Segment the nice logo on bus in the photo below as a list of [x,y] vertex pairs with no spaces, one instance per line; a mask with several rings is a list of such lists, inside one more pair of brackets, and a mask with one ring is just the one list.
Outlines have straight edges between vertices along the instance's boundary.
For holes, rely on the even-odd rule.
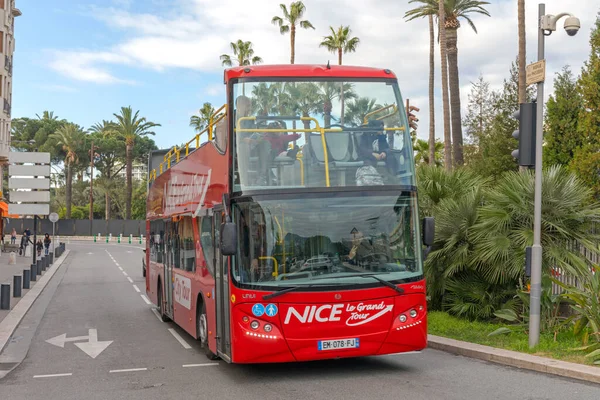
[[[315,305],[309,306],[305,306],[303,311],[299,312],[295,307],[289,307],[283,324],[289,324],[293,316],[296,319],[301,323],[326,322],[333,322],[340,321],[346,317],[345,323],[349,326],[355,326],[362,325],[377,319],[382,316],[393,310],[393,304],[387,305],[382,301],[381,303],[371,304],[360,303],[356,305],[348,304],[327,304],[319,306]],[[345,312],[346,316],[342,317]]]

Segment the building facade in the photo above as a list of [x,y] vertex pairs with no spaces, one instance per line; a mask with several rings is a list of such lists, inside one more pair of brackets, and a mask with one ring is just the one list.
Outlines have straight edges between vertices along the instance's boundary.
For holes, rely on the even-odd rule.
[[[148,176],[148,170],[146,165],[139,163],[132,163],[132,181],[136,181],[147,180]],[[116,174],[126,180],[126,169],[123,165],[122,169]],[[117,169],[121,168],[121,165],[116,165]]]
[[12,95],[13,55],[15,48],[14,22],[15,18],[21,15],[21,11],[15,7],[15,0],[0,0],[0,106],[2,109],[0,112],[0,235],[4,235],[3,217],[7,216],[8,212],[8,205],[6,201],[6,195],[3,190],[4,186],[4,171],[8,162],[11,139],[11,117]]

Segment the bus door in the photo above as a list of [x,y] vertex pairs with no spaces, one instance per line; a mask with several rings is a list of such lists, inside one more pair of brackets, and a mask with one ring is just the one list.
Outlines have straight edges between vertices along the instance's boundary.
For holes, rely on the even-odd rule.
[[225,220],[222,206],[218,206],[214,208],[213,219],[214,239],[215,275],[216,315],[217,331],[217,354],[227,361],[231,361],[230,317],[229,296],[230,298],[228,267],[228,257],[222,257],[220,249],[220,231],[221,225]]
[[164,267],[164,276],[165,284],[164,282],[165,298],[165,314],[172,319],[173,317],[173,290],[174,282],[173,277],[174,255],[175,247],[177,244],[175,240],[174,232],[177,232],[175,223],[168,221],[166,224],[166,236],[165,240],[166,250],[166,259],[163,265]]

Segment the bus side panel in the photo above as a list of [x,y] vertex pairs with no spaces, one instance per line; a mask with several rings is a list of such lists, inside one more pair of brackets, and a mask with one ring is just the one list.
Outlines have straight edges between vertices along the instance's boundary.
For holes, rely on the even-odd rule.
[[158,294],[157,289],[158,281],[159,277],[162,283],[164,281],[163,277],[163,264],[159,264],[153,261],[150,261],[148,270],[147,275],[147,281],[148,286],[146,292],[148,297],[150,301],[158,306]]
[[195,324],[195,301],[193,301],[192,291],[194,278],[194,273],[174,268],[173,271],[174,282],[173,299],[173,316],[174,322],[195,338],[196,331]]

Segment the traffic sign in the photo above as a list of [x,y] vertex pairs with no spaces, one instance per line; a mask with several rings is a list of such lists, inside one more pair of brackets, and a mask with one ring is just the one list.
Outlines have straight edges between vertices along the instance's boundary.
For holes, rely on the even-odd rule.
[[49,219],[52,223],[56,223],[59,219],[59,217],[57,213],[52,213],[49,215]]
[[272,304],[268,304],[266,307],[266,314],[271,317],[274,317],[278,312],[278,308],[276,305]]
[[265,308],[263,304],[257,303],[252,307],[252,313],[257,317],[261,317],[265,312]]

